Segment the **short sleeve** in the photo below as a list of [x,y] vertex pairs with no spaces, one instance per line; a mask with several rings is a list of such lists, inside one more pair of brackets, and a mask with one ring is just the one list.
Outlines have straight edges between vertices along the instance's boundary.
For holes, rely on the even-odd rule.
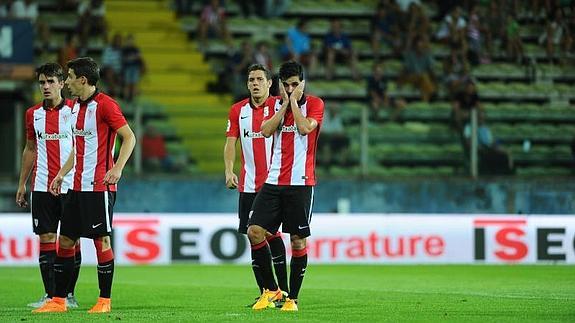
[[232,137],[239,138],[240,134],[239,127],[239,110],[237,106],[233,105],[230,110],[229,115],[227,122],[226,133],[226,137]]
[[268,120],[274,116],[277,111],[281,108],[279,97],[269,97],[266,101],[265,105],[264,106],[263,117],[263,121],[264,121]]
[[106,123],[115,131],[127,124],[127,122],[118,104],[113,100],[107,100],[104,104],[103,118]]
[[34,109],[31,108],[26,111],[25,121],[26,133],[26,138],[29,140],[33,140],[35,137],[35,132],[34,128],[33,117]]
[[309,100],[307,110],[307,118],[312,118],[317,121],[318,125],[318,126],[322,124],[323,120],[324,110],[324,102],[319,98],[315,97],[311,97],[307,99]]

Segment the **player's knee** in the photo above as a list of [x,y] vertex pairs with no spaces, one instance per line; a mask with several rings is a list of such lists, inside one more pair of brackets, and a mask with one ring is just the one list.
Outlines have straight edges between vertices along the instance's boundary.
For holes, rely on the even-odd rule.
[[51,243],[56,242],[56,233],[43,233],[45,234],[40,234],[39,237],[41,243]]
[[97,250],[105,251],[111,249],[111,240],[109,236],[102,236],[104,237],[99,237],[94,239],[94,243],[96,247]]
[[290,239],[291,241],[291,246],[292,250],[301,250],[305,248],[306,246],[306,239],[304,238],[302,238],[296,235],[291,235]]
[[69,249],[74,247],[76,243],[76,241],[71,239],[70,238],[66,236],[60,235],[59,240],[59,244],[60,248]]
[[250,241],[252,244],[257,243],[259,243],[265,239],[266,230],[259,226],[255,225],[250,225],[248,228],[248,237]]

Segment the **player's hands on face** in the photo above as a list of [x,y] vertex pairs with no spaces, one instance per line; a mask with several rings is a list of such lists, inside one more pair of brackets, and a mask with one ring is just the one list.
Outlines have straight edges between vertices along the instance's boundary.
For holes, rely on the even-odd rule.
[[122,172],[120,169],[115,166],[114,166],[106,173],[103,180],[103,184],[106,185],[110,185],[117,184],[120,178],[121,178]]
[[16,202],[18,206],[22,208],[26,208],[28,205],[28,203],[26,199],[26,187],[24,186],[20,186],[16,194]]
[[231,173],[226,173],[226,177],[225,179],[226,183],[226,187],[230,189],[234,189],[237,188],[238,184],[238,178],[233,172]]
[[61,191],[61,187],[63,180],[63,176],[62,176],[58,174],[53,180],[50,185],[50,187],[49,189],[51,194],[55,196],[57,196],[59,195]]
[[303,95],[303,94],[305,87],[305,80],[302,80],[293,91],[291,94],[291,97],[295,99],[297,101],[299,101]]
[[284,83],[280,81],[279,83],[279,87],[281,98],[283,102],[289,102],[289,96],[283,84]]

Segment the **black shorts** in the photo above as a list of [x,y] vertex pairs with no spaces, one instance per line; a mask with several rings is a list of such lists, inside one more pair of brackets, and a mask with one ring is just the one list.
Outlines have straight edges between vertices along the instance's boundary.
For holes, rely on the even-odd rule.
[[69,190],[67,199],[64,205],[61,223],[60,234],[69,238],[75,240],[81,237],[94,238],[110,235],[112,231],[113,208],[116,196],[116,192],[82,192]]
[[291,234],[298,235],[301,239],[311,235],[310,225],[312,214],[314,189],[313,186],[281,186],[265,184],[255,198],[252,210],[252,214],[249,220],[249,225],[257,225],[263,227],[269,232],[277,232],[281,224],[282,226],[282,231]]
[[248,220],[249,222],[250,212],[252,208],[253,202],[257,194],[258,193],[248,193],[240,192],[239,197],[239,202],[238,213],[239,221],[238,232],[243,234],[247,234]]
[[33,232],[38,235],[48,233],[56,233],[58,228],[59,221],[61,221],[63,204],[66,197],[66,195],[55,196],[48,192],[33,191],[30,196],[32,216]]

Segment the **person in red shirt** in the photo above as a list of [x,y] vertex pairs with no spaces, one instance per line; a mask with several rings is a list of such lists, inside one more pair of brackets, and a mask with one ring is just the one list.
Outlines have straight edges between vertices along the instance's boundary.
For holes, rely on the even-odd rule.
[[[39,301],[27,305],[36,308],[45,304],[54,295],[54,263],[56,256],[56,240],[58,225],[61,218],[64,199],[73,178],[73,171],[65,177],[62,189],[63,194],[57,198],[49,193],[49,184],[65,161],[65,157],[69,155],[73,147],[72,118],[72,101],[64,99],[61,94],[64,84],[64,73],[62,67],[55,63],[47,63],[37,68],[36,73],[39,88],[43,96],[43,101],[26,110],[26,130],[27,140],[22,156],[22,161],[18,189],[16,195],[16,202],[21,208],[29,207],[26,198],[26,185],[31,174],[30,188],[31,192],[30,197],[33,222],[33,232],[39,236],[39,265],[45,292]],[[81,253],[79,242],[75,247],[75,265],[73,276],[70,282],[66,300],[69,307],[79,307],[73,293],[76,284],[81,263]]]
[[[74,168],[74,179],[66,201],[61,222],[58,253],[55,263],[57,270],[55,276],[56,280],[55,297],[33,313],[60,312],[67,312],[67,307],[64,301],[65,289],[71,276],[74,259],[73,246],[82,237],[93,239],[98,263],[97,268],[100,293],[97,303],[87,312],[92,313],[106,313],[111,311],[111,292],[114,269],[114,256],[111,246],[111,240],[113,207],[116,197],[116,185],[122,175],[122,171],[134,148],[136,139],[117,103],[110,97],[98,91],[96,87],[100,74],[99,67],[93,59],[88,57],[81,57],[68,62],[68,76],[65,82],[73,96],[77,97],[74,103],[72,113],[73,117],[74,149],[65,163],[52,181],[49,189],[52,194],[57,195],[61,193],[63,177]],[[116,135],[121,137],[122,143],[116,163],[113,154]]]
[[254,201],[249,222],[248,235],[251,245],[252,263],[260,268],[265,288],[260,298],[252,308],[258,311],[267,308],[272,302],[281,297],[281,291],[275,282],[271,268],[271,257],[269,245],[265,237],[265,232],[276,232],[281,224],[282,231],[290,234],[292,254],[290,265],[289,294],[282,308],[283,311],[298,311],[297,300],[307,265],[306,238],[311,235],[310,224],[312,213],[315,180],[315,163],[318,137],[323,118],[324,104],[320,98],[304,94],[305,81],[302,64],[290,60],[281,65],[279,72],[281,99],[276,99],[273,107],[263,108],[264,119],[260,129],[265,138],[273,135],[274,141],[271,164],[266,181]]
[[[266,179],[271,160],[271,154],[273,143],[273,137],[265,138],[261,132],[261,126],[264,116],[264,110],[275,103],[275,99],[269,97],[269,91],[272,84],[271,73],[263,64],[252,64],[248,69],[247,87],[250,93],[250,97],[233,104],[229,112],[228,125],[226,133],[226,143],[224,149],[225,174],[226,186],[231,189],[237,188],[239,192],[239,206],[238,210],[239,222],[238,233],[247,234],[249,216],[256,194],[260,190]],[[288,292],[285,246],[280,232],[271,233],[266,231],[266,239],[270,246],[275,274],[278,280],[279,286],[283,292]],[[240,178],[233,172],[236,153],[236,144],[239,137],[242,150]],[[260,294],[264,288],[259,267],[252,266]]]

